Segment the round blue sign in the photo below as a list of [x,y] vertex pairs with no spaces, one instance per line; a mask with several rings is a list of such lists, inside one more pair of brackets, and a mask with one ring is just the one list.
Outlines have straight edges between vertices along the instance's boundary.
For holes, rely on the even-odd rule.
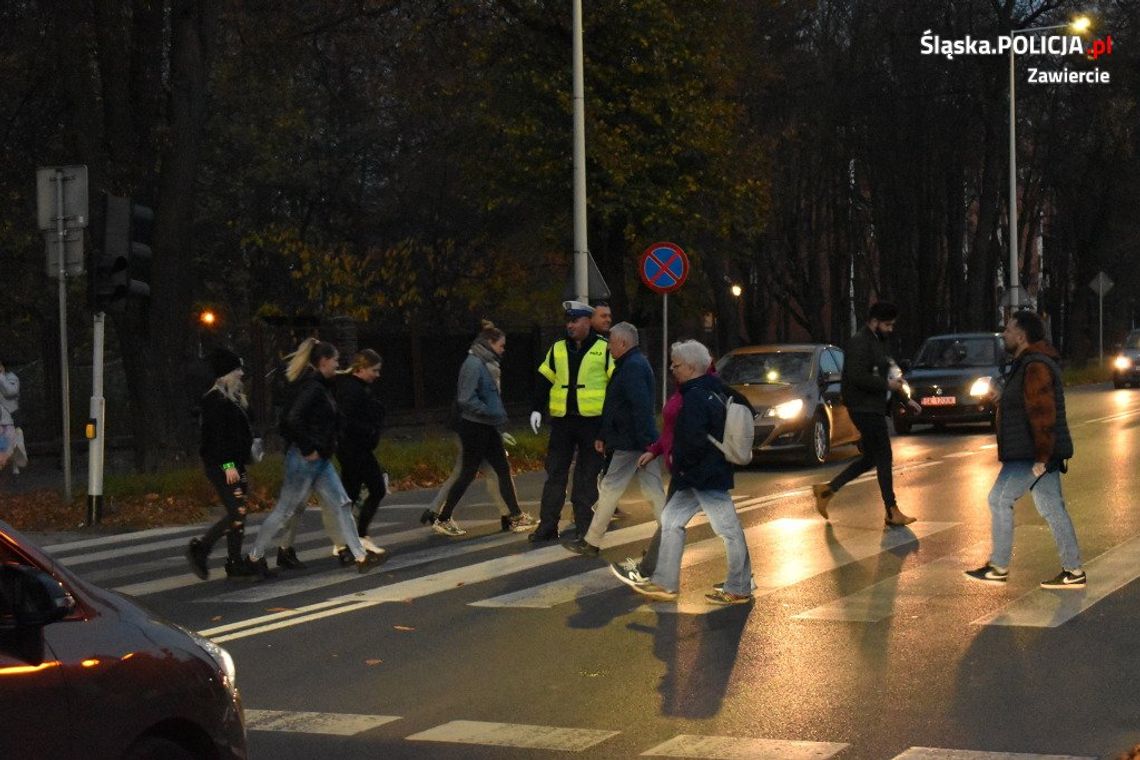
[[687,278],[689,267],[689,261],[683,250],[677,245],[667,242],[657,242],[648,247],[641,256],[639,264],[639,274],[645,285],[655,292],[663,294],[672,292],[680,288]]

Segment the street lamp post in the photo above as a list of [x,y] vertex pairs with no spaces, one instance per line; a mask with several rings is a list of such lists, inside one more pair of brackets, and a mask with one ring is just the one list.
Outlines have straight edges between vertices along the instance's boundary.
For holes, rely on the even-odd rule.
[[[1009,51],[1009,192],[1009,241],[1010,259],[1009,272],[1010,314],[1019,309],[1019,271],[1017,217],[1016,123],[1015,88],[1015,48],[1011,40]],[[1011,30],[1010,37],[1020,34],[1036,33],[1065,28],[1080,33],[1087,31],[1090,25],[1089,17],[1081,16],[1066,24],[1062,24]]]

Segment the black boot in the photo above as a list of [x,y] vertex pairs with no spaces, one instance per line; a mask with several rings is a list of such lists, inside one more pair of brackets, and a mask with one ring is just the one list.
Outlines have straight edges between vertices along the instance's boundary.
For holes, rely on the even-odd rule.
[[207,563],[208,556],[208,552],[200,539],[196,538],[190,541],[186,553],[187,559],[195,575],[202,580],[207,580],[209,575]]
[[225,563],[225,571],[228,578],[234,578],[243,579],[256,577],[257,573],[252,568],[245,560],[240,559],[236,560],[230,559]]
[[306,565],[298,558],[294,547],[279,547],[276,560],[277,567],[294,570],[306,569]]
[[438,518],[438,514],[430,509],[425,509],[419,519],[420,523],[431,526]]
[[263,580],[273,578],[276,573],[268,567],[267,560],[263,557],[255,561],[246,554],[245,563],[253,575]]
[[506,532],[511,530],[511,515],[502,515],[500,519],[501,523],[501,532]]

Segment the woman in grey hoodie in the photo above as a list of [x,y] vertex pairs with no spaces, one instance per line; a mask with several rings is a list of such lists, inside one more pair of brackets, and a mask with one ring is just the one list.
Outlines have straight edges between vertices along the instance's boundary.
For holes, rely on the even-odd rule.
[[474,478],[481,462],[486,460],[496,472],[500,493],[510,512],[509,520],[512,530],[524,530],[534,525],[534,520],[520,510],[503,444],[505,435],[501,431],[508,420],[500,390],[500,360],[506,345],[505,333],[484,319],[480,332],[473,343],[459,373],[457,399],[460,415],[458,429],[462,450],[462,467],[458,477],[450,488],[443,506],[431,528],[437,533],[451,537],[463,536],[466,532],[452,518],[454,508]]

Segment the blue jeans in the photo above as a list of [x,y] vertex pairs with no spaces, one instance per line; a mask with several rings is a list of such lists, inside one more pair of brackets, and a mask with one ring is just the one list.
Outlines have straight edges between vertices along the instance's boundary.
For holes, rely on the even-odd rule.
[[296,446],[290,446],[286,453],[282,489],[276,505],[262,525],[254,545],[249,553],[250,559],[257,560],[264,556],[271,543],[286,523],[303,510],[308,496],[314,489],[320,500],[323,511],[332,516],[348,548],[358,561],[365,559],[366,553],[359,540],[352,518],[351,504],[336,470],[329,459],[319,458],[307,462]]
[[665,505],[661,518],[661,543],[656,568],[651,580],[657,585],[669,591],[679,591],[681,563],[685,537],[685,526],[699,510],[704,511],[714,531],[725,544],[728,570],[724,590],[729,593],[743,595],[751,594],[752,569],[746,540],[734,505],[727,491],[685,489],[675,492]]
[[992,518],[992,549],[990,564],[1004,569],[1010,565],[1012,553],[1013,525],[1013,505],[1037,481],[1031,492],[1037,510],[1049,525],[1058,548],[1063,569],[1071,571],[1080,569],[1082,564],[1074,528],[1066,509],[1061,491],[1060,472],[1047,472],[1038,480],[1032,472],[1033,463],[1028,461],[1004,462],[989,495],[988,500]]

